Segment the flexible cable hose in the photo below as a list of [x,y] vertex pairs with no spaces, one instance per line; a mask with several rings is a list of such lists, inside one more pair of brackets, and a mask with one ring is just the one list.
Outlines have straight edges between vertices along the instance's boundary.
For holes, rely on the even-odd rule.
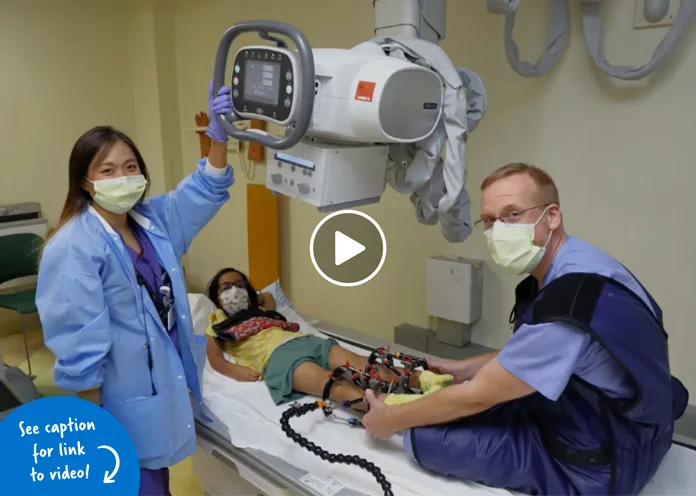
[[319,403],[315,402],[299,405],[293,405],[283,413],[280,422],[283,432],[297,444],[330,463],[340,463],[348,465],[355,465],[371,473],[381,487],[385,496],[393,496],[391,485],[379,468],[371,462],[356,455],[347,455],[330,453],[317,446],[313,443],[292,429],[289,422],[292,417],[300,417],[319,408]]

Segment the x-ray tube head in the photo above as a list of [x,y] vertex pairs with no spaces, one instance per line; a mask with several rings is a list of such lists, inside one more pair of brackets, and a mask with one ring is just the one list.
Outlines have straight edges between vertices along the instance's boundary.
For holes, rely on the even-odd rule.
[[356,143],[407,143],[419,141],[430,135],[436,127],[442,113],[443,84],[438,74],[421,66],[387,56],[382,52],[364,52],[359,50],[313,49],[316,76],[314,108],[308,134],[322,139]]

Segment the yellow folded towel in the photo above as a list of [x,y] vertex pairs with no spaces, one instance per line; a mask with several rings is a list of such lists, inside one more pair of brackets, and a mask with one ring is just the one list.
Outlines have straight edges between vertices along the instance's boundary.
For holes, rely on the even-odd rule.
[[423,393],[428,394],[447,386],[453,384],[453,376],[448,374],[437,374],[428,370],[420,372],[419,380]]
[[419,380],[422,392],[422,394],[390,394],[385,399],[385,404],[391,406],[409,403],[419,399],[425,395],[430,394],[438,390],[453,384],[453,376],[436,374],[430,371],[426,370],[420,373]]

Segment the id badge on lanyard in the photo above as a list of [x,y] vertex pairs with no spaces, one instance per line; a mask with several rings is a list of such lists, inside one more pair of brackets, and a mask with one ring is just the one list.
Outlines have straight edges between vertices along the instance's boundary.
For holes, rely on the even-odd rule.
[[162,303],[165,309],[167,309],[166,326],[168,332],[172,330],[176,322],[176,318],[172,295],[172,290],[170,286],[164,284],[160,289],[160,294],[162,299]]

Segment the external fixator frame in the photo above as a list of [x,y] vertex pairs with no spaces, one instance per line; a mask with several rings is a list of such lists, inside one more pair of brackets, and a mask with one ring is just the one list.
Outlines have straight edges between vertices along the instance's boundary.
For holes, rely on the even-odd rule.
[[[331,390],[337,381],[344,380],[349,382],[364,390],[370,389],[376,393],[417,394],[409,385],[411,377],[415,370],[420,367],[427,371],[427,363],[424,358],[416,357],[399,352],[392,353],[387,346],[378,348],[372,351],[368,358],[365,370],[361,371],[355,368],[348,363],[337,368],[329,374],[329,378],[324,387],[320,406],[325,416],[344,421],[353,426],[362,426],[361,422],[355,418],[343,419],[333,414],[334,406],[329,397]],[[397,376],[388,381],[381,378],[376,369],[378,365],[383,365]],[[337,405],[343,409],[365,401],[363,396],[354,400],[343,402]],[[399,370],[395,364],[396,360],[400,361],[402,366]]]

